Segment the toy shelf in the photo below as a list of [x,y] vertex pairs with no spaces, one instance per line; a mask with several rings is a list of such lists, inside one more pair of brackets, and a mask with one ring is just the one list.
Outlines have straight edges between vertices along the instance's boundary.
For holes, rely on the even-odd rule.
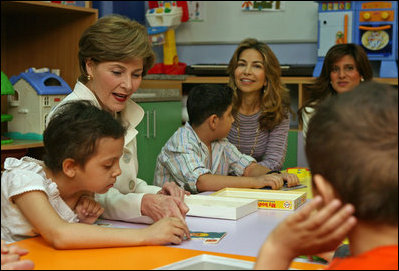
[[60,69],[62,78],[73,88],[79,74],[78,58],[78,43],[81,35],[85,29],[96,21],[98,17],[98,10],[96,9],[44,2],[40,1],[1,1],[1,15],[2,19],[1,28],[1,63],[2,71],[6,73],[9,77],[17,75],[30,67],[34,67],[38,68],[47,67],[51,69]]
[[12,144],[1,145],[1,151],[10,150],[28,149],[35,148],[39,148],[44,146],[43,143],[43,141],[33,140],[22,140],[14,139]]
[[[3,72],[9,77],[17,75],[31,67],[39,68],[46,67],[53,69],[60,69],[60,75],[67,83],[73,89],[79,74],[78,55],[78,43],[81,35],[85,29],[96,21],[98,17],[98,10],[86,7],[77,7],[68,5],[38,1],[1,1],[1,67]],[[7,114],[7,96],[1,96],[1,114]],[[7,131],[7,123],[2,123],[2,131]],[[88,5],[91,1],[86,1]]]
[[3,170],[4,163],[5,159],[9,157],[13,157],[19,159],[26,155],[34,158],[41,159],[44,153],[43,141],[33,140],[25,140],[13,139],[12,143],[1,145],[1,170]]
[[[50,69],[60,69],[60,75],[72,89],[75,84],[79,74],[78,55],[78,43],[81,35],[85,29],[96,21],[98,17],[98,9],[89,8],[90,1],[86,1],[86,7],[80,7],[40,1],[1,1],[1,69],[9,77],[17,75],[31,67],[39,68],[46,67]],[[35,151],[43,150],[43,141],[15,140],[13,143],[1,146],[2,154],[2,162],[9,156],[18,157]],[[7,114],[7,96],[1,95],[1,114]],[[7,122],[2,122],[1,130],[7,132]],[[37,158],[41,158],[38,153]]]

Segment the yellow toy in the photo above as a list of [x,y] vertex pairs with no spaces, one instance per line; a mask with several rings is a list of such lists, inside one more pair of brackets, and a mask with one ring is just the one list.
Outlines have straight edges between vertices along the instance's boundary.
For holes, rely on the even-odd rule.
[[[175,29],[179,26],[182,21],[183,13],[183,8],[178,5],[177,1],[158,1],[159,5],[158,7],[148,9],[146,16],[148,22],[151,27],[149,30],[150,37],[153,33],[152,39],[153,45],[163,44],[163,65],[168,66],[172,65],[177,66],[179,63],[176,47],[175,34]],[[165,32],[162,37],[159,33]],[[161,29],[162,26],[165,29]]]

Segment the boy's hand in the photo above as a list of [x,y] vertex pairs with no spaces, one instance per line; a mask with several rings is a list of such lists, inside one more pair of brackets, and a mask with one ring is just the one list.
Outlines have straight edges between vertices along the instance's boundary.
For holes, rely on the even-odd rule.
[[101,216],[104,211],[100,204],[95,201],[93,197],[87,196],[81,196],[75,208],[75,211],[78,216],[80,224],[81,223],[92,224]]
[[354,212],[354,207],[349,204],[343,206],[339,200],[335,199],[318,211],[314,211],[321,205],[322,201],[321,196],[316,196],[313,200],[304,206],[298,211],[288,217],[273,230],[260,250],[257,261],[255,265],[255,269],[287,269],[294,258],[300,255],[312,255],[318,253],[334,250],[339,245],[356,223],[356,219],[352,215]]
[[150,242],[150,245],[163,245],[172,243],[173,244],[179,244],[183,241],[190,238],[190,234],[189,230],[185,221],[175,217],[166,217],[168,218],[163,218],[150,226],[144,229],[148,234]]
[[280,189],[284,184],[284,181],[287,181],[287,187],[290,187],[295,186],[300,184],[299,178],[295,174],[291,174],[284,172],[282,173],[275,173],[263,175],[256,177],[256,183],[254,188],[262,188],[266,186],[269,186],[274,190]]
[[300,184],[300,181],[297,175],[295,174],[288,173],[286,172],[282,172],[281,175],[283,179],[283,180],[287,181],[287,187],[291,187],[296,186]]
[[255,177],[255,186],[251,188],[262,188],[266,186],[269,186],[274,190],[280,189],[284,184],[283,178],[282,178],[281,174],[276,173],[272,173],[274,174],[263,175]]

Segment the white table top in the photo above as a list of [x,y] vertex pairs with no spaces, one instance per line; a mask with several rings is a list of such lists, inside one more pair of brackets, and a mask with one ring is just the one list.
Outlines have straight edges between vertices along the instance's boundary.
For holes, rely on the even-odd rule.
[[[259,209],[252,213],[237,220],[220,219],[189,216],[185,217],[190,231],[211,232],[226,232],[226,235],[216,244],[204,244],[202,240],[198,239],[193,239],[186,241],[179,245],[168,245],[174,247],[232,254],[257,257],[258,252],[266,238],[273,229],[277,225],[287,216],[294,211],[272,210]],[[105,220],[101,219],[101,223],[107,223],[112,224],[112,227],[133,228],[141,228],[146,227],[149,225],[123,222],[119,221]]]

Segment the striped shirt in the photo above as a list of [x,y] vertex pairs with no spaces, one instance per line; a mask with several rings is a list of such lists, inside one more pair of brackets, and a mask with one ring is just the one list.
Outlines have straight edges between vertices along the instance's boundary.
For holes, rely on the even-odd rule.
[[[281,170],[283,163],[284,164],[287,147],[288,134],[290,122],[289,116],[285,119],[272,130],[261,130],[257,138],[256,147],[255,144],[256,133],[258,125],[258,119],[260,115],[260,112],[252,115],[245,115],[238,113],[237,115],[238,121],[235,121],[232,126],[227,138],[232,143],[243,153],[250,155],[252,148],[254,151],[252,155],[258,163],[272,170]],[[239,122],[240,128],[240,134],[238,134],[237,126]],[[240,140],[240,144],[238,144],[238,135]]]
[[184,127],[180,127],[166,143],[158,156],[154,177],[154,185],[161,186],[166,182],[173,181],[179,186],[192,193],[198,193],[196,185],[197,179],[204,174],[231,175],[242,176],[246,167],[256,160],[247,155],[240,153],[234,145],[229,142],[226,138],[214,141],[211,145],[212,153],[212,159],[210,159],[210,155],[207,147],[199,138],[187,121]]

